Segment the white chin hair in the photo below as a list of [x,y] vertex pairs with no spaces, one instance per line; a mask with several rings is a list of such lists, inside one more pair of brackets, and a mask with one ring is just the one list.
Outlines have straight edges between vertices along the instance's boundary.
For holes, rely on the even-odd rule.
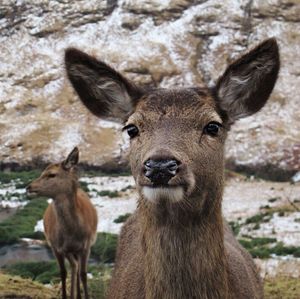
[[156,202],[160,199],[164,199],[169,200],[172,202],[178,202],[182,200],[184,196],[183,188],[181,187],[173,187],[169,188],[159,187],[155,188],[151,187],[145,187],[147,186],[143,187],[142,191],[146,199],[152,202]]

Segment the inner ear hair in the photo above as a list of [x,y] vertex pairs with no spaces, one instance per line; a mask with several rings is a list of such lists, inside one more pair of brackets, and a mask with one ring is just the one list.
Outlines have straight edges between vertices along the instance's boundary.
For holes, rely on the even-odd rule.
[[68,77],[71,83],[85,106],[94,114],[99,117],[123,122],[133,110],[138,100],[144,93],[143,89],[137,86],[111,67],[102,61],[98,60],[94,57],[74,48],[68,48],[65,53],[65,64]]
[[218,105],[222,111],[227,114],[229,121],[233,122],[240,118],[250,115],[258,111],[264,106],[272,91],[277,79],[280,65],[279,56],[279,51],[276,39],[272,38],[265,41],[233,63],[229,65],[225,72],[219,79],[214,92],[216,99]]

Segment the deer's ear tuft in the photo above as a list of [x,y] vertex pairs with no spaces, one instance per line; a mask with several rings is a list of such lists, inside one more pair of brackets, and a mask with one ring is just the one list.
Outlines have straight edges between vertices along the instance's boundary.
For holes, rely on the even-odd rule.
[[258,111],[264,106],[272,91],[278,76],[280,66],[278,45],[275,39],[272,38],[265,41],[248,53],[230,65],[219,79],[215,91],[217,103],[221,110],[225,112],[232,123],[238,119],[252,114]]

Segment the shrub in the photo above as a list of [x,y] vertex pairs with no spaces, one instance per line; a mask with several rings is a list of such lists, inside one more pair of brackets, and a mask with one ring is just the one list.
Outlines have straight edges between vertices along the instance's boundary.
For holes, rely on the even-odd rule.
[[0,245],[10,244],[16,242],[23,237],[37,239],[43,238],[43,234],[39,232],[34,232],[34,228],[38,220],[42,218],[45,210],[48,204],[46,199],[41,198],[37,198],[32,200],[23,208],[17,211],[14,215],[0,223]]
[[118,216],[116,219],[115,218],[113,222],[116,223],[122,223],[126,221],[132,214],[131,213],[128,213]]
[[96,259],[100,262],[105,263],[110,263],[114,262],[115,258],[116,251],[118,238],[118,235],[109,233],[98,233],[96,242],[91,249],[91,256]]
[[48,283],[58,281],[60,278],[59,270],[57,265],[55,261],[49,261],[47,262],[44,261],[40,262],[19,262],[12,265],[6,266],[4,269],[8,274],[21,276],[23,278],[30,278],[30,279],[38,281],[42,283]]

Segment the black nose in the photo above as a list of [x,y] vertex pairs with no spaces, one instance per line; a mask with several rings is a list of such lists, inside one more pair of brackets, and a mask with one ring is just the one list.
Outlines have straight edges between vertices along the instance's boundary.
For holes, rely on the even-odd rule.
[[171,178],[175,176],[178,170],[179,164],[179,162],[174,159],[170,159],[156,160],[148,159],[144,164],[144,171],[146,177],[149,178],[154,185],[167,185],[167,184]]

